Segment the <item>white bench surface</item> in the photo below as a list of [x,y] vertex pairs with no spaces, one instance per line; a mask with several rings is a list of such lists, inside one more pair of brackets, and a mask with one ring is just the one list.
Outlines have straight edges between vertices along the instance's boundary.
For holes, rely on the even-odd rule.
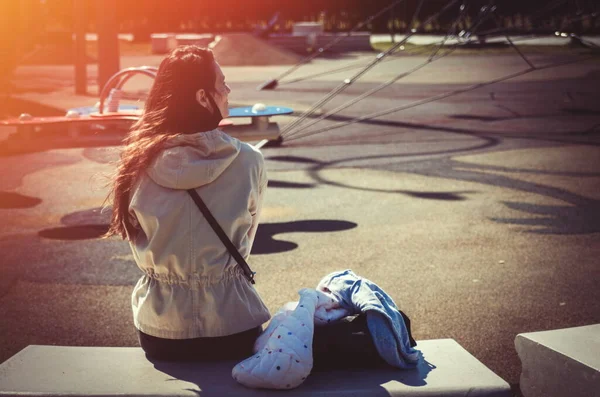
[[515,340],[516,349],[522,364],[522,371],[520,381],[520,388],[524,397],[560,397],[564,396],[575,397],[600,396],[600,324],[586,326],[519,334]]
[[482,396],[511,397],[510,386],[480,362],[452,339],[418,341],[423,358],[417,369],[411,370],[382,369],[315,372],[297,389],[287,391],[255,390],[245,388],[232,379],[231,370],[237,362],[226,361],[213,363],[185,363],[150,362],[139,347],[75,347],[30,345],[0,365],[0,396],[141,396],[251,396],[281,394],[292,396],[427,396],[477,397]]

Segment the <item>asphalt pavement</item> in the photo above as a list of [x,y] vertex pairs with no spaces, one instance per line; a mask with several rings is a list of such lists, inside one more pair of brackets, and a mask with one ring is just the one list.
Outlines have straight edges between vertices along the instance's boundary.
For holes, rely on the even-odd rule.
[[[534,56],[537,65],[577,61],[488,85],[484,84],[528,68],[519,55],[450,56],[301,131],[288,132],[281,147],[263,148],[270,180],[263,216],[250,264],[258,273],[256,286],[272,312],[297,297],[298,289],[315,286],[329,272],[348,268],[380,285],[412,319],[416,341],[451,337],[509,383],[519,382],[520,365],[513,343],[518,333],[600,323],[600,58],[565,53]],[[104,240],[97,238],[106,230],[109,214],[101,212],[118,147],[81,147],[75,146],[0,157],[0,319],[0,363],[30,344],[102,346],[137,346],[130,308],[130,293],[140,274],[126,243],[115,238]],[[230,102],[245,105],[258,102],[294,107],[297,114],[279,119],[282,128],[337,86],[349,71],[283,85],[273,91],[255,91],[256,85],[285,71],[287,67],[227,68],[225,72],[233,91]],[[322,115],[420,63],[426,58],[412,57],[388,62],[317,110]],[[29,100],[65,109],[94,102],[93,96],[83,98],[65,94],[73,87],[68,86],[21,94]],[[318,61],[301,69],[296,77],[368,60],[365,54]],[[35,72],[64,82],[67,69],[27,67],[16,74],[25,80]],[[407,108],[369,121],[355,118],[401,106]],[[154,62],[150,59],[122,59],[124,65]],[[30,86],[48,84],[48,79],[29,79]]]

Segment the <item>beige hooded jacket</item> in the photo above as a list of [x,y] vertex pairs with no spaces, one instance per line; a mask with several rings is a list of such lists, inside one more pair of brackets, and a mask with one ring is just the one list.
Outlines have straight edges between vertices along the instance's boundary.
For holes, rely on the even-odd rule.
[[130,243],[136,263],[144,273],[135,287],[132,296],[134,324],[140,331],[156,337],[175,339],[224,336],[244,331],[269,321],[270,315],[262,300],[188,194],[185,189],[195,188],[214,216],[244,258],[249,258],[256,231],[267,180],[262,154],[252,146],[229,136],[218,129],[207,132],[178,136],[170,140],[165,150],[158,155],[136,186],[130,201],[130,212],[137,220],[140,230]]

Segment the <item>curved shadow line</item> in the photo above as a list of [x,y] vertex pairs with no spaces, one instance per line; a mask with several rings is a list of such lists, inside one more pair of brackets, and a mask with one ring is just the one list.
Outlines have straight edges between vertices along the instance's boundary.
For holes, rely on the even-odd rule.
[[[366,124],[382,125],[394,127],[398,127],[410,129],[419,129],[432,131],[447,132],[478,137],[489,137],[495,134],[499,134],[503,138],[516,138],[523,139],[523,135],[514,135],[509,132],[501,132],[479,131],[462,128],[446,126],[438,126],[427,124],[398,121],[372,119],[360,121]],[[556,136],[561,136],[569,138],[573,136],[586,136],[600,133],[599,123],[584,131],[578,132],[565,132],[553,134]],[[547,132],[544,131],[539,133],[539,136],[528,134],[527,139],[539,141],[557,142],[564,143],[564,140],[549,138],[547,136]],[[338,115],[333,115],[327,118],[336,121],[346,121],[354,119],[353,117]],[[600,145],[600,143],[593,142],[569,141],[570,143],[595,146]],[[288,144],[288,148],[300,145]],[[353,140],[349,142],[356,144],[356,140]],[[302,146],[311,146],[306,144]]]
[[513,168],[500,166],[488,165],[478,165],[480,164],[462,162],[457,160],[452,160],[459,164],[461,168],[467,168],[477,170],[485,170],[496,171],[514,173],[526,173],[544,175],[566,176],[571,177],[600,177],[600,173],[572,172],[568,172],[539,170],[523,168]]
[[[475,131],[459,127],[437,126],[428,124],[376,119],[369,119],[355,122],[358,124],[362,124],[384,126],[417,129],[446,132],[465,133],[470,135],[485,134],[489,134],[489,132]],[[468,120],[475,120],[484,122],[503,121],[508,121],[517,119],[540,118],[546,118],[553,117],[553,115],[543,116],[494,117],[458,114],[447,116],[451,119]],[[354,120],[357,117],[345,116],[338,114],[327,116],[326,120],[342,122]],[[317,118],[321,115],[314,115],[306,118]],[[570,114],[565,114],[560,117],[568,117]],[[583,114],[581,115],[589,116],[589,114]],[[580,115],[571,113],[571,115]],[[554,117],[558,117],[556,114]],[[594,115],[598,113],[597,111]]]
[[[563,108],[558,110],[565,113],[550,112],[547,114],[529,114],[525,115],[515,114],[511,116],[488,116],[464,114],[455,114],[448,116],[453,119],[464,120],[469,120],[485,122],[508,121],[517,120],[542,119],[563,118],[571,116],[595,116],[600,115],[600,112],[594,110],[582,108]],[[495,105],[498,107],[509,112],[515,113],[500,105]]]
[[516,135],[509,132],[504,133],[500,131],[495,133],[503,138],[524,139],[539,142],[547,142],[565,144],[572,144],[588,146],[600,146],[600,142],[575,140],[571,137],[585,137],[597,134],[600,134],[600,129],[595,130],[596,126],[584,131],[574,132],[562,132],[553,134],[553,138],[549,137],[547,133],[541,132],[537,136],[530,132],[526,135]]
[[[495,222],[519,225],[544,227],[544,229],[530,229],[526,232],[540,234],[588,234],[600,231],[598,224],[598,215],[600,211],[600,201],[567,191],[563,189],[515,179],[502,175],[492,175],[474,170],[466,170],[462,167],[455,168],[456,161],[447,158],[446,164],[441,163],[436,167],[423,172],[411,171],[419,175],[430,176],[461,181],[480,183],[492,186],[516,190],[560,200],[573,206],[551,206],[526,203],[519,203],[503,202],[504,205],[511,209],[535,216],[535,218],[512,218],[508,219],[496,218],[489,218]],[[540,215],[547,215],[541,219]]]
[[[558,188],[522,181],[504,176],[486,174],[480,170],[486,170],[486,166],[475,165],[470,167],[449,157],[447,158],[433,160],[438,162],[439,167],[431,168],[424,173],[414,169],[405,171],[413,174],[438,177],[444,179],[460,180],[519,190],[529,193],[537,194],[561,200],[574,205],[579,209],[584,208],[595,209],[598,205],[598,201]],[[348,161],[402,157],[420,155],[418,154],[395,154],[393,155],[379,155],[337,160],[325,163],[321,162],[308,169],[308,173],[316,182],[329,185],[357,190],[390,193],[399,193],[410,194],[411,192],[400,190],[369,189],[350,186],[342,183],[330,181],[320,175],[321,170]],[[553,223],[554,229],[541,231],[537,230],[530,231],[537,233],[564,233],[571,234],[594,233],[595,229],[585,225],[576,230],[558,226]],[[468,149],[458,149],[446,151],[445,153],[471,151],[497,145],[501,140],[495,137],[477,136],[487,142]],[[445,195],[445,199],[456,199],[455,193],[449,193],[450,197]],[[559,173],[558,175],[565,174],[572,176],[582,176],[571,173]],[[597,176],[593,174],[585,174],[585,176]],[[465,171],[464,168],[471,168]],[[439,154],[433,152],[429,154]],[[493,170],[494,166],[489,168]]]
[[[546,133],[541,133],[539,136],[530,134],[526,136],[520,135],[514,135],[510,133],[500,132],[497,133],[500,138],[523,139],[539,142],[544,142],[564,144],[569,144],[595,147],[600,146],[600,142],[571,139],[578,136],[584,138],[591,135],[600,134],[600,129],[596,130],[589,130],[578,132],[573,132],[557,133],[555,138],[549,138]],[[376,144],[389,143],[389,141],[371,141],[367,139],[355,138],[340,140],[327,139],[328,144],[337,146],[346,145],[352,146],[368,144]],[[314,141],[311,143],[305,143],[302,145],[290,144],[285,145],[289,148],[302,147],[318,147],[322,146],[322,141]],[[367,138],[384,138],[388,136],[396,135],[395,131],[385,134],[371,135]],[[472,136],[478,137],[480,133],[474,132]],[[494,133],[488,132],[487,136],[493,136]],[[431,142],[440,142],[440,140],[435,140]],[[421,155],[421,152],[414,155]],[[454,133],[460,134],[459,131]]]
[[[445,174],[445,178],[480,183],[484,183],[492,186],[509,188],[527,192],[537,194],[556,199],[578,206],[588,206],[596,201],[581,195],[575,194],[563,189],[515,179],[502,175],[491,175],[475,170],[463,170],[462,163],[448,158],[446,166],[440,168],[445,169],[441,172],[434,170],[427,172],[415,172],[421,175],[441,177]],[[494,183],[490,183],[490,178],[494,178]],[[478,168],[481,170],[486,168]]]
[[591,201],[580,206],[556,205],[545,205],[517,202],[503,201],[504,205],[509,208],[526,214],[535,216],[528,218],[488,218],[491,220],[500,223],[506,223],[516,225],[529,226],[538,228],[526,230],[528,232],[538,234],[587,234],[600,232],[600,200],[589,200]]
[[[357,124],[368,124],[393,127],[397,127],[409,129],[418,129],[432,131],[448,132],[453,133],[473,135],[484,134],[488,134],[488,132],[482,131],[476,131],[463,128],[446,126],[438,126],[429,124],[405,122],[406,121],[398,121],[375,119],[368,120],[362,120],[357,122]],[[332,115],[327,118],[327,120],[338,121],[347,121],[354,120],[355,117],[336,115]]]
[[346,188],[356,190],[387,193],[405,193],[408,191],[402,190],[395,190],[375,189],[361,188],[337,182],[330,181],[321,176],[320,172],[324,169],[333,165],[337,165],[344,162],[353,161],[369,160],[391,158],[408,157],[430,155],[439,154],[460,153],[484,149],[498,145],[501,141],[500,139],[491,137],[481,136],[477,136],[477,137],[486,141],[485,143],[467,148],[460,148],[443,151],[402,154],[378,155],[350,158],[332,161],[325,163],[321,162],[313,167],[309,168],[308,173],[316,182],[327,185]]
[[[573,140],[565,136],[566,139],[548,138],[528,137],[525,139],[532,140],[542,142],[547,142],[565,144],[569,144],[587,146],[600,146],[600,142],[586,141]],[[509,138],[523,139],[523,137],[513,136],[506,136]]]

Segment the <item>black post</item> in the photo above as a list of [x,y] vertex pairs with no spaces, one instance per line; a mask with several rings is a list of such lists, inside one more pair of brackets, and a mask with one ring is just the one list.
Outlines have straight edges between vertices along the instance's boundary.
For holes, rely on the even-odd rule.
[[390,28],[391,42],[394,43],[395,43],[395,37],[394,39],[395,33],[395,23],[394,19],[395,13],[394,14],[395,5],[393,5],[390,10],[390,19],[391,23]]
[[[5,2],[0,2],[0,17],[4,23],[0,23],[0,34],[2,38],[0,41],[0,99],[0,115],[2,115],[4,110],[7,108],[4,102],[5,97],[8,96],[11,86],[10,82],[12,74],[17,65],[18,54],[21,49],[22,43],[21,33],[23,30],[23,17],[21,13],[21,1],[7,1]],[[13,23],[6,23],[9,21]]]
[[118,35],[118,30],[116,14],[116,0],[96,0],[98,45],[98,89],[100,93],[109,78],[120,70],[120,65]]
[[73,28],[75,35],[74,52],[75,50],[75,93],[79,95],[87,95],[87,71],[86,48],[86,12],[85,8],[86,0],[74,0],[73,7],[74,23]]

